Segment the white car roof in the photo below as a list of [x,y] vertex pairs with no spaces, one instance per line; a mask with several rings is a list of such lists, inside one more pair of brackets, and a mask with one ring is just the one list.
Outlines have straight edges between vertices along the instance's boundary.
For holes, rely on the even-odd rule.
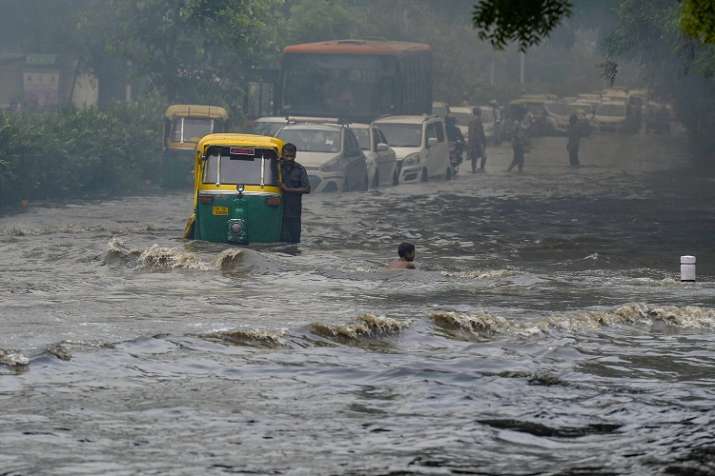
[[284,116],[264,116],[256,119],[255,123],[278,123],[285,124],[289,122],[292,123],[335,123],[339,120],[337,118],[329,117],[300,116],[290,116],[287,118]]
[[376,124],[386,124],[390,123],[399,124],[421,124],[429,120],[442,120],[438,116],[418,115],[396,115],[394,116],[386,116],[378,119],[373,122]]
[[335,124],[314,124],[305,123],[301,124],[288,124],[281,128],[281,131],[288,130],[294,130],[317,131],[333,131],[338,132],[343,129],[344,126],[339,125]]

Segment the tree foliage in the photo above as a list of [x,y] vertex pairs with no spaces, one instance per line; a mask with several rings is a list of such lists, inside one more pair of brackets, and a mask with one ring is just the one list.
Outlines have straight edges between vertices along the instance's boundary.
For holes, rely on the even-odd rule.
[[712,0],[683,0],[680,21],[680,26],[687,35],[704,43],[715,43],[715,2]]
[[531,46],[539,44],[558,26],[562,19],[571,15],[572,11],[572,0],[482,0],[474,6],[473,23],[478,30],[479,36],[482,40],[488,40],[495,48],[502,49],[510,43],[514,42],[519,45],[520,50],[524,51]]
[[138,74],[148,79],[154,87],[165,95],[170,102],[182,101],[193,102],[200,100],[223,103],[239,97],[246,74],[262,59],[261,54],[276,47],[271,26],[273,7],[281,4],[279,0],[110,0],[116,19],[116,28],[108,43],[109,52],[128,61]]

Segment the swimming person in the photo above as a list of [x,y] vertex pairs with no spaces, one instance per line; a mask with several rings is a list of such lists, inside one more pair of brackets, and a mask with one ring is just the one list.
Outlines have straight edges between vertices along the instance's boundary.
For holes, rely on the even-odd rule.
[[414,258],[415,260],[415,244],[404,242],[399,245],[398,250],[399,259],[392,262],[388,267],[392,269],[415,269]]

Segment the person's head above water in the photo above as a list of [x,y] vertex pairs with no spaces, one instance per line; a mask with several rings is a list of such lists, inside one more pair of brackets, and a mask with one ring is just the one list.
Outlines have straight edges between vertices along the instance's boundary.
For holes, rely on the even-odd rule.
[[410,262],[414,261],[415,257],[415,247],[413,243],[404,242],[399,245],[398,250],[398,254],[401,260]]
[[297,152],[297,148],[294,144],[290,143],[286,143],[283,147],[282,152],[282,159],[291,161],[295,160]]

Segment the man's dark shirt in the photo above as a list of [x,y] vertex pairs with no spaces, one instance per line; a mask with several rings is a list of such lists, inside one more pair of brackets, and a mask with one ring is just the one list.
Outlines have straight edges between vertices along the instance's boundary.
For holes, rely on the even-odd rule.
[[470,122],[468,126],[468,136],[469,146],[471,150],[481,153],[482,149],[486,144],[486,138],[481,119],[475,116],[474,116]]
[[[294,161],[282,161],[282,169],[283,183],[290,188],[308,188],[306,193],[310,193],[310,185],[306,171],[304,167]],[[283,196],[284,202],[284,217],[300,217],[302,209],[302,197],[303,193],[289,192],[284,192]]]

